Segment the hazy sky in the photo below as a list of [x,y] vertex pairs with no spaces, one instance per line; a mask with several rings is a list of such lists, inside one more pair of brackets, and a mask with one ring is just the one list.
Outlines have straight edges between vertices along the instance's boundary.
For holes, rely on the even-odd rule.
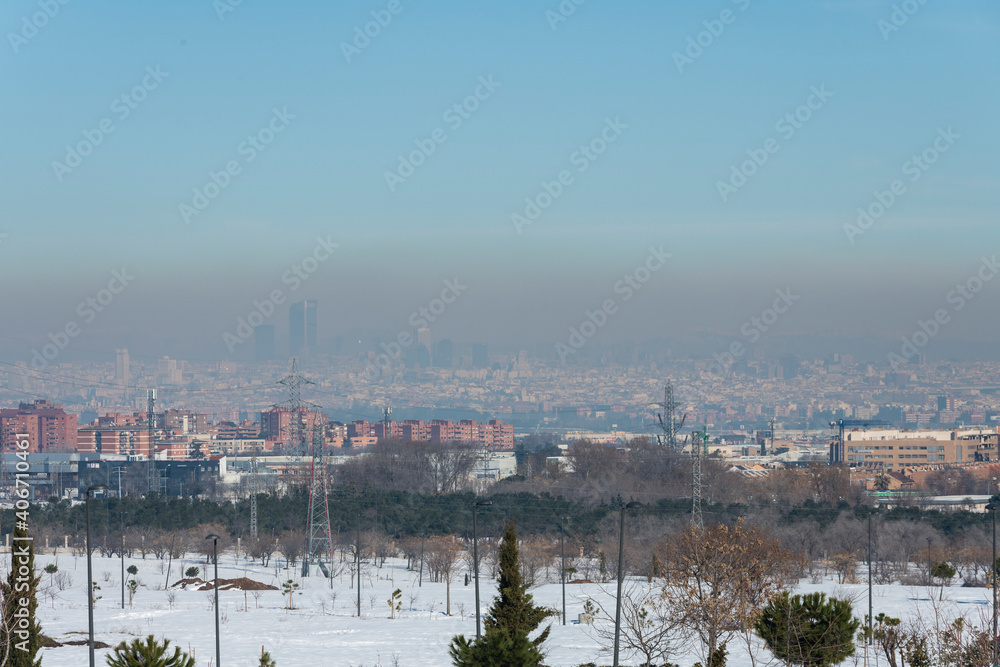
[[[614,308],[593,339],[601,344],[710,333],[724,341],[773,304],[778,288],[798,297],[761,338],[823,333],[898,340],[943,309],[949,317],[927,347],[1000,338],[1000,280],[989,281],[959,308],[952,291],[998,252],[1000,6],[995,1],[723,0],[696,3],[586,0],[461,2],[440,0],[281,2],[270,0],[78,1],[10,0],[0,10],[6,45],[0,48],[1,126],[0,253],[3,361],[24,360],[70,323],[81,329],[68,346],[109,351],[122,343],[139,352],[201,358],[230,356],[223,338],[277,289],[286,301],[264,320],[277,326],[279,349],[285,345],[288,301],[318,299],[321,339],[359,330],[395,337],[455,279],[463,289],[431,325],[434,338],[554,346],[610,299]],[[124,267],[126,285],[98,312],[88,306]],[[886,212],[857,228],[858,207],[878,211]],[[626,299],[625,275],[649,279]],[[644,273],[652,249],[672,256]],[[303,283],[288,273],[298,266],[315,269]],[[547,206],[535,215],[525,198]]]

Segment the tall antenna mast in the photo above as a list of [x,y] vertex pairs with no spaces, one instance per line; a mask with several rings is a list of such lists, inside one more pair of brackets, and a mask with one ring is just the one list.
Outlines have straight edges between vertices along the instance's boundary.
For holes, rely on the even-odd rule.
[[392,421],[391,418],[392,410],[391,406],[386,405],[383,409],[383,439],[387,440],[391,439],[390,438],[389,434]]
[[[774,431],[775,419],[776,418],[772,417],[769,422],[770,432],[770,451],[773,456],[774,450]],[[767,454],[767,450],[765,444],[767,440],[763,440],[761,444],[761,456],[765,456]]]

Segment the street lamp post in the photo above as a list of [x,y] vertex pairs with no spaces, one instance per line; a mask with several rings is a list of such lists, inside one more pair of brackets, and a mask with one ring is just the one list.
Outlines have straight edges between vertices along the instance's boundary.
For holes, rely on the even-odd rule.
[[426,533],[422,533],[421,536],[420,566],[419,572],[418,587],[422,587],[422,575],[424,560],[424,545],[425,541]]
[[[125,576],[124,553],[124,526],[123,509],[120,513],[120,543],[121,577],[121,607],[124,611],[125,605]],[[121,499],[119,495],[119,503],[121,503]]]
[[356,534],[355,557],[355,566],[357,582],[357,612],[359,619],[361,616],[361,533],[360,529],[361,525],[361,517],[359,514]]
[[89,634],[88,646],[89,650],[89,663],[90,667],[95,667],[94,640],[94,618],[93,614],[94,598],[92,571],[90,515],[90,507],[89,502],[93,492],[107,489],[106,484],[96,484],[87,487],[86,492],[85,504],[86,514],[86,533],[87,567],[88,587],[87,591],[88,597],[88,612]]
[[992,559],[991,563],[992,577],[992,615],[993,639],[992,643],[993,653],[993,663],[994,667],[998,664],[1000,648],[998,644],[997,584],[997,577],[996,528],[997,524],[996,519],[996,511],[998,507],[996,503],[989,503],[985,508],[992,513]]
[[620,509],[620,529],[618,562],[616,606],[613,667],[618,667],[619,663],[619,651],[621,619],[621,602],[623,579],[623,565],[625,510],[640,507],[640,503],[634,501],[622,505]]
[[873,612],[872,595],[872,512],[869,510],[868,519],[868,553],[867,555],[868,565],[868,632],[867,642],[870,646],[872,642],[873,620],[872,616]]
[[570,518],[563,516],[560,525],[560,539],[561,561],[561,576],[562,598],[562,624],[566,626],[566,592],[565,588],[566,582],[566,568],[564,542],[564,522]]
[[216,667],[221,667],[221,661],[220,633],[219,624],[219,607],[218,568],[217,545],[220,536],[213,533],[205,537],[206,540],[213,540],[214,580],[215,602],[215,627],[216,649]]
[[928,577],[928,587],[932,587],[932,575],[931,571],[932,569],[931,550],[931,546],[932,538],[928,537],[927,539]]
[[481,637],[480,602],[479,587],[478,548],[477,544],[478,540],[477,529],[477,508],[493,505],[491,500],[480,500],[473,503],[473,545],[474,551],[473,555],[474,565],[475,602],[476,614],[476,635],[478,641]]

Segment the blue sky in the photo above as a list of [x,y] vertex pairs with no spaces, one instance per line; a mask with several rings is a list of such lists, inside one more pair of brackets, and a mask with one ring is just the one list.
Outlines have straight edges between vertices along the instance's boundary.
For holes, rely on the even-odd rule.
[[[982,255],[996,250],[998,199],[997,131],[1000,6],[987,0],[956,3],[928,0],[886,39],[878,22],[891,20],[894,3],[879,0],[679,3],[586,1],[553,28],[545,12],[559,12],[559,2],[467,2],[399,0],[400,12],[348,63],[341,48],[389,2],[285,3],[245,0],[220,17],[211,0],[157,2],[70,1],[15,50],[10,37],[46,3],[15,0],[0,9],[3,143],[0,243],[4,301],[18,317],[3,321],[10,359],[73,317],[76,304],[99,289],[116,266],[135,267],[139,277],[84,334],[92,347],[111,349],[120,340],[172,341],[174,353],[218,354],[224,332],[314,247],[316,236],[332,236],[342,247],[293,298],[318,298],[323,335],[362,330],[395,335],[410,312],[438,292],[443,279],[459,276],[471,285],[467,296],[435,326],[435,336],[500,343],[553,343],[645,256],[648,245],[663,245],[674,255],[670,266],[600,334],[604,343],[737,329],[779,287],[792,286],[808,297],[782,324],[782,334],[848,329],[890,339],[937,309],[951,286],[973,274]],[[949,127],[959,137],[869,230],[849,243],[843,227],[904,172],[902,165]],[[941,337],[982,341],[985,330],[998,331],[998,280]],[[517,233],[510,219],[564,169],[574,181],[533,224]],[[439,128],[448,138],[392,192],[384,173]],[[178,209],[232,160],[241,172],[188,224]],[[725,202],[717,184],[772,137],[780,148]],[[60,182],[52,167],[105,118],[115,129]],[[599,136],[609,118],[628,127],[581,173],[571,161],[575,151]],[[295,116],[251,162],[238,147],[267,125],[275,108]],[[500,84],[456,129],[442,115],[476,91],[481,76]],[[815,87],[832,93],[789,138],[776,129],[776,122],[806,103]],[[157,67],[167,75],[122,119],[111,105]],[[679,73],[674,56],[700,35],[707,47]]]

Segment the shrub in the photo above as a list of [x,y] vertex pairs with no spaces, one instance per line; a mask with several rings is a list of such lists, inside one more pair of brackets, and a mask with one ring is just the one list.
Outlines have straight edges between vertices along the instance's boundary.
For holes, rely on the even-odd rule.
[[176,646],[172,655],[168,653],[170,644],[169,640],[165,639],[158,643],[153,635],[149,635],[145,641],[139,639],[133,640],[129,645],[123,642],[114,648],[113,653],[107,657],[108,667],[195,667],[195,660],[183,652]]

